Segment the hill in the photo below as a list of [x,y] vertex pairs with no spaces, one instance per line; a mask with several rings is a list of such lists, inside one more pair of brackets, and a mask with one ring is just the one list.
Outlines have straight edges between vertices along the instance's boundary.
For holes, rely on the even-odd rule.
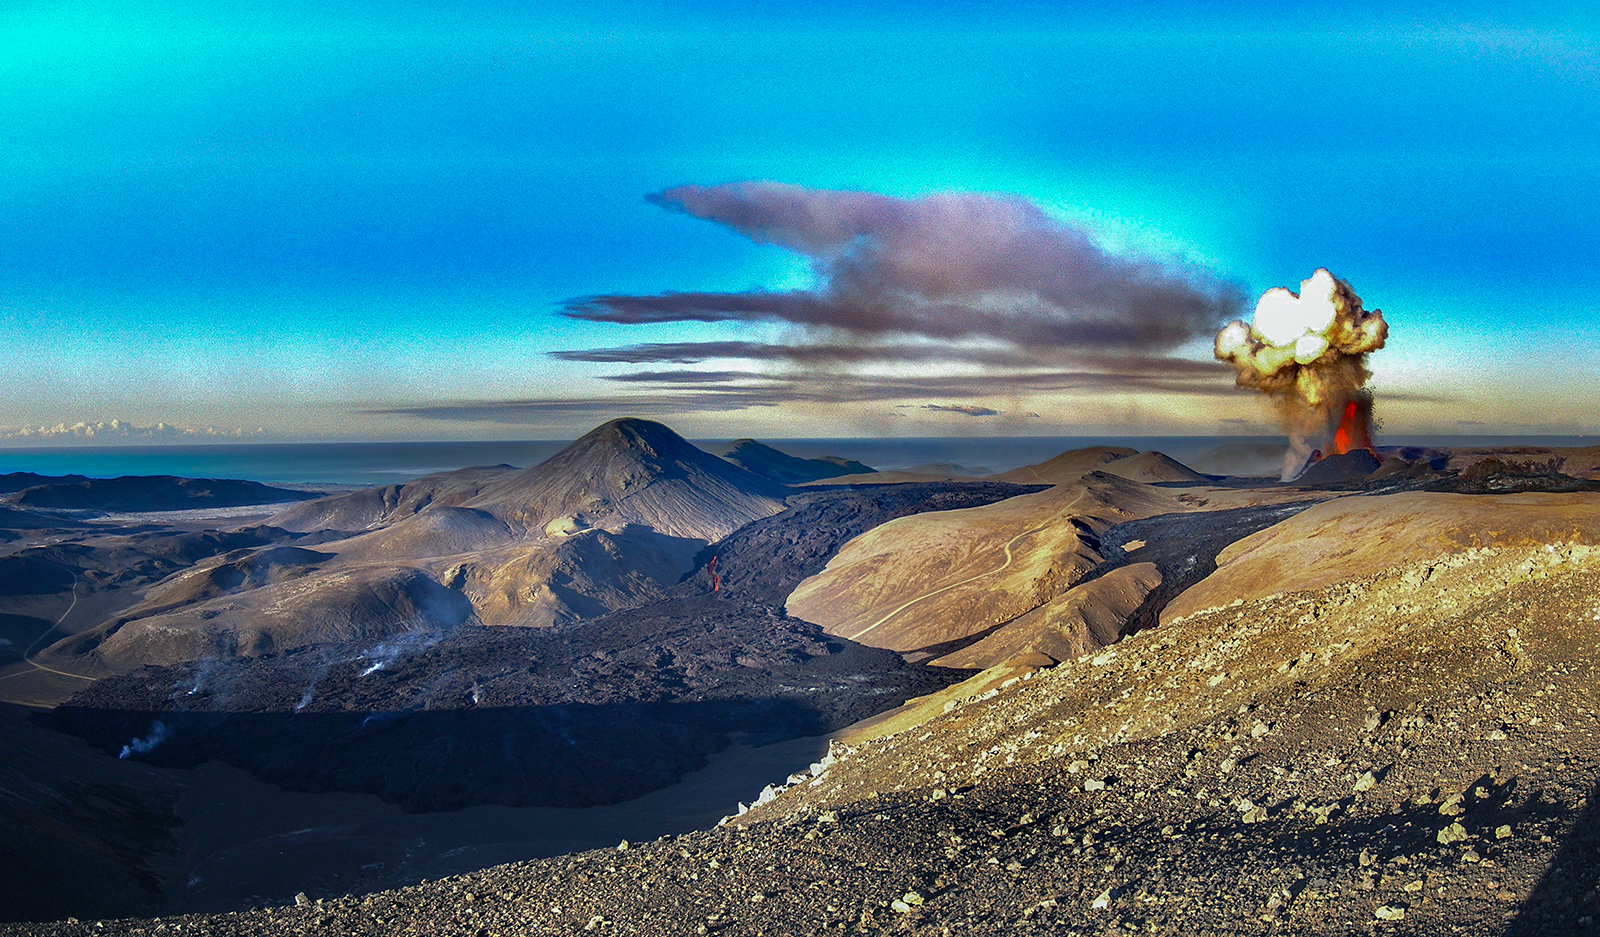
[[981,507],[911,516],[877,527],[848,544],[819,574],[803,582],[788,599],[789,613],[824,626],[829,632],[871,645],[908,652],[925,649],[931,655],[953,651],[952,642],[960,643],[1038,607],[1068,590],[1101,561],[1095,536],[1117,519],[1186,510],[1175,493],[1110,476],[1096,474],[1083,480]]
[[1095,470],[1108,474],[1115,475],[1135,481],[1149,483],[1203,483],[1207,480],[1206,476],[1160,452],[1152,450],[1121,458],[1106,464]]
[[1334,582],[1426,559],[1430,556],[1481,547],[1515,547],[1558,541],[1600,544],[1600,494],[1515,494],[1490,497],[1432,492],[1413,492],[1387,496],[1342,498],[1321,504],[1291,519],[1231,543],[1217,557],[1217,571],[1177,598],[1162,615],[1164,619],[1190,614],[1207,607],[1287,591],[1320,588]]
[[1124,447],[1093,447],[1067,451],[1044,462],[1026,466],[990,476],[991,480],[1023,484],[1061,484],[1073,481],[1092,471],[1102,470],[1111,463],[1137,454],[1137,450]]
[[312,500],[286,509],[268,519],[267,523],[290,531],[305,532],[328,529],[339,531],[362,531],[412,516],[429,507],[453,506],[476,494],[490,483],[515,470],[511,465],[475,467],[425,476],[403,484],[374,487]]
[[672,536],[714,541],[754,519],[777,513],[787,492],[782,486],[701,450],[662,424],[638,419],[621,419],[603,424],[538,466],[505,475],[463,502],[463,506],[477,508],[527,530],[541,532],[556,521],[617,531],[632,523]]
[[0,495],[46,484],[68,484],[88,481],[88,477],[80,475],[49,476],[28,472],[0,473]]
[[1333,485],[1360,480],[1379,470],[1381,464],[1373,453],[1364,449],[1358,449],[1344,454],[1330,455],[1310,464],[1292,480],[1295,484],[1308,487]]
[[[1129,631],[1150,626],[1163,605],[1214,569],[1213,560],[1226,545],[1327,497],[1293,489],[1160,488],[1102,472],[1092,472],[1068,483],[980,508],[918,515],[880,526],[847,545],[822,572],[800,584],[788,600],[789,612],[852,640],[906,652],[940,666],[983,669],[1026,654],[1064,660],[1114,641]],[[1135,475],[1166,466],[1157,452],[1155,458],[1132,463]]]
[[[107,479],[68,476],[59,478],[50,478],[13,490],[2,499],[7,503],[25,509],[65,509],[107,512],[138,512],[238,506],[303,501],[318,497],[315,493],[274,487],[251,481],[222,479],[197,479],[168,476],[125,476]],[[25,474],[21,477],[7,476],[12,482],[42,478]]]
[[860,462],[831,456],[809,459],[803,459],[751,439],[736,440],[722,457],[753,473],[781,484],[791,485],[846,475],[871,474],[877,470]]

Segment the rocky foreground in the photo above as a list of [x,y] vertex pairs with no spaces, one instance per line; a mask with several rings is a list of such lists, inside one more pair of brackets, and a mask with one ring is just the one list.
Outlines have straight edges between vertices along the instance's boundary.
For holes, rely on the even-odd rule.
[[921,705],[933,717],[885,738],[841,744],[827,762],[718,830],[522,864],[363,897],[305,898],[298,906],[163,920],[11,926],[13,934],[810,934],[839,933],[990,934],[1564,934],[1595,928],[1600,830],[1593,801],[1600,763],[1594,647],[1600,631],[1600,549],[1561,542],[1471,547],[1318,588],[1195,611],[1083,659],[1032,672],[978,693],[979,677]]

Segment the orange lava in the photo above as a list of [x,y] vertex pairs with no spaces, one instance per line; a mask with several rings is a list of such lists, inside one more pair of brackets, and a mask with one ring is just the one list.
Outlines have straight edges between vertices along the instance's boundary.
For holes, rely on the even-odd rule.
[[1335,433],[1331,447],[1334,454],[1345,454],[1358,449],[1373,450],[1370,434],[1369,415],[1369,407],[1365,406],[1358,400],[1351,400],[1346,406],[1340,425]]

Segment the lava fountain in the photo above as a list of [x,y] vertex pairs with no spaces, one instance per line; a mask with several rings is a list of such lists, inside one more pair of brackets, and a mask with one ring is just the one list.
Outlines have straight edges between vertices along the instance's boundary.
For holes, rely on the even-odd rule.
[[1372,398],[1364,394],[1349,401],[1346,405],[1338,427],[1334,433],[1329,454],[1341,455],[1363,449],[1375,453],[1371,438],[1372,416]]
[[1316,452],[1345,453],[1363,448],[1371,450],[1372,398],[1364,386],[1369,377],[1367,354],[1383,347],[1389,330],[1380,310],[1367,311],[1348,283],[1319,268],[1297,293],[1281,287],[1268,290],[1259,299],[1251,323],[1235,320],[1219,331],[1214,344],[1215,356],[1236,366],[1238,386],[1255,388],[1273,397],[1291,442],[1282,471],[1286,480],[1300,473]]

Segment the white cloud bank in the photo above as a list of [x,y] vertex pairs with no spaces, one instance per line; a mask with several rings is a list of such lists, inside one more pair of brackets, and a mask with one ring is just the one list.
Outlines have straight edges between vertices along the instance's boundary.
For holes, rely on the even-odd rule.
[[61,422],[48,426],[0,427],[0,440],[27,442],[90,441],[190,441],[198,439],[229,439],[264,436],[264,428],[259,427],[254,430],[235,428],[228,429],[210,426],[196,427],[158,422],[154,424],[138,424],[116,419],[106,421],[65,423]]

